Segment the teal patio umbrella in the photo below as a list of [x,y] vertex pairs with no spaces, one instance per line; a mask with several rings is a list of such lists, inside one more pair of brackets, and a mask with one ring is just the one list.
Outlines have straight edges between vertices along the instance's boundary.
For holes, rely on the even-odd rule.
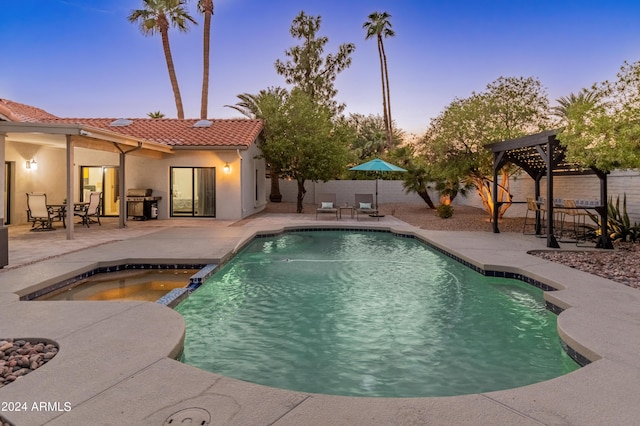
[[[382,160],[378,158],[367,162],[353,167],[348,170],[357,171],[371,171],[379,173],[384,172],[406,172],[407,170]],[[376,174],[376,179],[375,200],[375,204],[376,210],[378,207],[378,179]]]

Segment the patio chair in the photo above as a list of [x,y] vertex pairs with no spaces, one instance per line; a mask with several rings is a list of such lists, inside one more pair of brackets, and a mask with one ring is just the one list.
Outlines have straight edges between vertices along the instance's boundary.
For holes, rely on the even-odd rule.
[[319,200],[320,204],[318,208],[316,208],[316,221],[319,214],[325,213],[334,214],[338,221],[338,209],[336,203],[336,193],[326,193],[324,194],[319,194]]
[[[574,238],[574,241],[577,245],[581,240],[586,242],[588,228],[586,218],[590,216],[586,210],[583,210],[578,207],[574,199],[564,199],[565,213],[565,218],[570,216],[572,227],[570,233]],[[561,234],[565,231],[565,220],[562,221]]]
[[[89,195],[89,204],[78,210],[74,210],[74,216],[79,216],[82,220],[82,224],[90,227],[90,223],[98,223],[101,227],[100,218],[100,209],[102,202],[102,192],[91,192]],[[91,218],[95,216],[95,220]]]
[[359,220],[359,215],[361,214],[373,216],[377,217],[379,222],[378,209],[374,206],[373,199],[373,194],[355,194],[355,205],[356,219]]
[[[537,224],[536,217],[540,217],[541,224],[544,224],[546,209],[535,201],[534,198],[528,197],[527,200],[527,209],[523,226],[523,234],[527,235],[531,235],[538,234],[535,229]],[[534,233],[527,233],[526,230],[527,226],[534,226]],[[533,213],[533,222],[528,221],[529,217],[529,213]]]
[[28,222],[32,222],[32,231],[44,231],[53,230],[53,218],[51,210],[47,206],[46,193],[26,193],[27,197],[27,216]]

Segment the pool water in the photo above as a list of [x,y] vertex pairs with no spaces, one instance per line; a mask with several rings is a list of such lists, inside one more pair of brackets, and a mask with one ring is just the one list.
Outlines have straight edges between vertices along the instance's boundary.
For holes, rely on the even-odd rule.
[[287,233],[273,237],[256,239],[177,307],[187,323],[183,362],[215,373],[269,386],[306,392],[340,395],[394,397],[442,396],[476,393],[512,388],[546,380],[571,372],[580,367],[563,351],[556,329],[556,316],[545,309],[541,290],[516,280],[486,277],[441,254],[415,239],[402,238],[379,232],[312,231]]
[[156,301],[175,288],[186,287],[189,283],[189,278],[198,271],[191,269],[172,269],[156,270],[129,270],[97,274],[93,276],[51,293],[42,296],[37,300],[102,300],[119,301],[123,300]]

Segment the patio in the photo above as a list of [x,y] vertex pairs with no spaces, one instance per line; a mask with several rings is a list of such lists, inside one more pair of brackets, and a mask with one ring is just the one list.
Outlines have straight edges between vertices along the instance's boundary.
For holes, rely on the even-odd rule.
[[[2,412],[4,418],[18,425],[91,424],[97,422],[114,425],[161,424],[170,419],[178,422],[186,417],[209,419],[210,424],[260,425],[265,424],[456,424],[502,424],[525,425],[554,424],[635,424],[640,416],[637,396],[640,380],[640,317],[638,313],[640,294],[637,290],[526,254],[529,249],[545,249],[545,241],[515,233],[429,231],[413,227],[391,216],[368,222],[315,220],[314,215],[264,214],[241,222],[202,220],[130,222],[124,230],[105,220],[102,226],[77,227],[75,240],[64,241],[64,232],[30,233],[28,229],[10,228],[10,264],[0,272],[0,337],[41,337],[55,340],[61,348],[57,356],[45,366],[0,389],[1,401],[56,401],[72,403],[69,411]],[[383,228],[419,237],[482,269],[522,274],[562,290],[545,294],[547,301],[565,310],[557,320],[561,336],[567,344],[594,362],[576,372],[545,382],[511,390],[455,397],[398,399],[342,397],[301,393],[260,386],[204,372],[171,359],[179,353],[184,331],[183,319],[172,310],[156,304],[139,302],[19,302],[16,295],[98,264],[118,262],[178,262],[184,259],[205,263],[219,263],[258,232],[274,233],[295,226]]]

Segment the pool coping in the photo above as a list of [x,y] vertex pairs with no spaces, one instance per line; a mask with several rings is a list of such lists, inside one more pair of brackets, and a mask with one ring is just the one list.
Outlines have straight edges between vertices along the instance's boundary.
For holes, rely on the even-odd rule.
[[[432,398],[363,398],[326,396],[273,389],[207,373],[172,360],[184,337],[183,320],[171,310],[148,303],[81,302],[57,307],[54,302],[38,302],[38,309],[5,293],[0,293],[0,337],[48,337],[61,344],[61,351],[47,366],[0,390],[0,401],[71,401],[73,409],[61,412],[24,412],[0,413],[15,424],[86,424],[99,416],[108,424],[158,424],[186,409],[204,408],[216,424],[387,424],[391,423],[480,424],[600,424],[605,420],[611,424],[632,424],[640,415],[636,400],[640,382],[640,319],[639,315],[640,295],[637,290],[528,255],[535,242],[516,235],[504,234],[425,231],[396,220],[377,223],[365,223],[363,227],[413,234],[483,269],[526,275],[560,290],[546,293],[544,299],[563,310],[558,317],[558,329],[563,340],[593,362],[573,373],[548,381],[516,389],[463,396]],[[227,257],[259,233],[280,231],[296,226],[314,226],[314,222],[281,216],[254,221],[232,232],[226,228]],[[100,246],[97,257],[112,259],[122,255],[119,244]],[[96,351],[96,345],[121,353],[116,366],[104,363],[102,351]],[[70,255],[61,261],[59,270],[71,271],[81,262]],[[35,266],[33,273],[47,280],[42,268]],[[160,231],[148,238],[157,240],[166,236]],[[142,238],[130,244],[148,244],[149,240]],[[77,343],[89,341],[95,345],[84,346]],[[23,320],[8,322],[21,314]],[[75,347],[73,355],[63,348]],[[201,244],[212,244],[202,237]],[[17,275],[2,273],[1,278]],[[185,253],[175,253],[182,260]],[[324,229],[332,226],[320,223]]]

